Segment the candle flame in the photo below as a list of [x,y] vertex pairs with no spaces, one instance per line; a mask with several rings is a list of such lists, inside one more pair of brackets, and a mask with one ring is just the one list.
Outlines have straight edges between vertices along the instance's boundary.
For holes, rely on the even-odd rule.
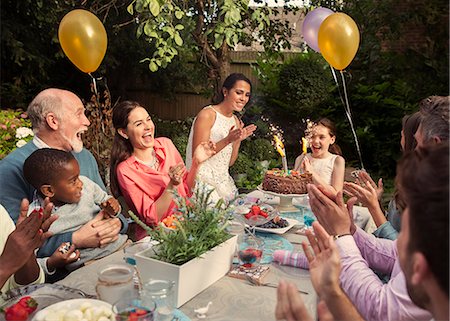
[[275,146],[278,152],[281,156],[281,157],[285,157],[284,145],[281,140],[277,135],[273,135],[275,143]]
[[306,138],[302,137],[301,139],[302,143],[302,152],[303,154],[307,154],[307,152],[308,142]]

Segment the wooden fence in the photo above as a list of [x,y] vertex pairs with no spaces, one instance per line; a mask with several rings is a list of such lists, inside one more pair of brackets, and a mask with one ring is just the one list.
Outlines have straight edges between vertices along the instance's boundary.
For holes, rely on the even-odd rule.
[[[206,98],[199,94],[192,92],[185,92],[176,94],[174,100],[168,100],[159,96],[157,93],[152,93],[147,90],[138,88],[134,89],[128,88],[127,93],[128,98],[138,101],[148,108],[150,113],[157,115],[159,118],[167,120],[181,120],[194,116],[205,106],[211,103],[211,99]],[[252,68],[252,64],[256,63],[257,52],[251,51],[243,51],[239,52],[231,52],[231,72],[237,72],[246,75],[252,82],[254,91],[258,87],[259,81]]]

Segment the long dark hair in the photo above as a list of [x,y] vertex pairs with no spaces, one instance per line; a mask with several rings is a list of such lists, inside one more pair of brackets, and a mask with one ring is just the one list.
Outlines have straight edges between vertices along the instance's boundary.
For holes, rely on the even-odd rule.
[[420,112],[416,112],[416,113],[408,115],[405,115],[402,120],[402,127],[405,143],[404,149],[403,152],[407,152],[415,149],[417,143],[414,137],[414,135],[418,128],[420,124],[422,119],[422,115]]
[[142,107],[139,103],[132,101],[123,101],[113,108],[112,122],[115,130],[115,134],[111,150],[110,167],[110,185],[112,194],[118,198],[121,194],[120,188],[118,183],[116,170],[118,165],[119,164],[131,156],[133,151],[133,147],[129,140],[124,138],[118,133],[118,129],[123,129],[127,128],[129,115],[131,111],[138,107]]
[[[216,94],[213,98],[213,100],[212,100],[214,104],[218,104],[222,102],[224,99],[223,89],[226,88],[227,90],[231,90],[233,88],[237,81],[243,81],[247,82],[250,86],[252,89],[252,85],[250,80],[244,75],[240,73],[231,73],[225,80],[221,88]],[[247,104],[247,106],[250,102],[250,99]]]
[[335,143],[331,144],[329,147],[329,152],[338,155],[342,156],[342,151],[340,147],[336,143],[336,127],[334,123],[330,120],[327,118],[322,118],[315,122],[316,125],[321,125],[327,128],[331,137],[335,137]]

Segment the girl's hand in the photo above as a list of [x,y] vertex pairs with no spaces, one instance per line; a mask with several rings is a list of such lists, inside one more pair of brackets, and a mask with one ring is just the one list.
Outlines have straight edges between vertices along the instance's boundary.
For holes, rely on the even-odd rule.
[[203,142],[198,145],[194,152],[193,159],[193,160],[196,164],[200,164],[207,160],[208,159],[216,153],[216,146],[214,142],[209,141],[207,142]]
[[304,172],[308,172],[312,174],[314,173],[310,160],[306,157],[304,157],[302,162],[301,164],[301,168],[302,168]]
[[185,174],[186,170],[186,169],[183,163],[178,163],[177,165],[170,167],[168,175],[169,175],[171,182],[173,186],[177,186],[182,182],[184,174]]

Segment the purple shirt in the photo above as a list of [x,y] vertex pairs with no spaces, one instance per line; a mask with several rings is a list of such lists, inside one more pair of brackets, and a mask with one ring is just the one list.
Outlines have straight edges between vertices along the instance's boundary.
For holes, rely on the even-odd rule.
[[[431,320],[432,316],[429,312],[418,307],[411,301],[406,288],[405,276],[400,268],[398,259],[396,241],[385,239],[379,239],[357,227],[357,230],[353,236],[345,236],[335,240],[340,252],[342,267],[340,278],[342,287],[363,317],[368,321],[375,320],[383,321],[390,320],[394,321],[409,320]],[[388,284],[383,284],[378,277],[370,268],[392,276]]]

